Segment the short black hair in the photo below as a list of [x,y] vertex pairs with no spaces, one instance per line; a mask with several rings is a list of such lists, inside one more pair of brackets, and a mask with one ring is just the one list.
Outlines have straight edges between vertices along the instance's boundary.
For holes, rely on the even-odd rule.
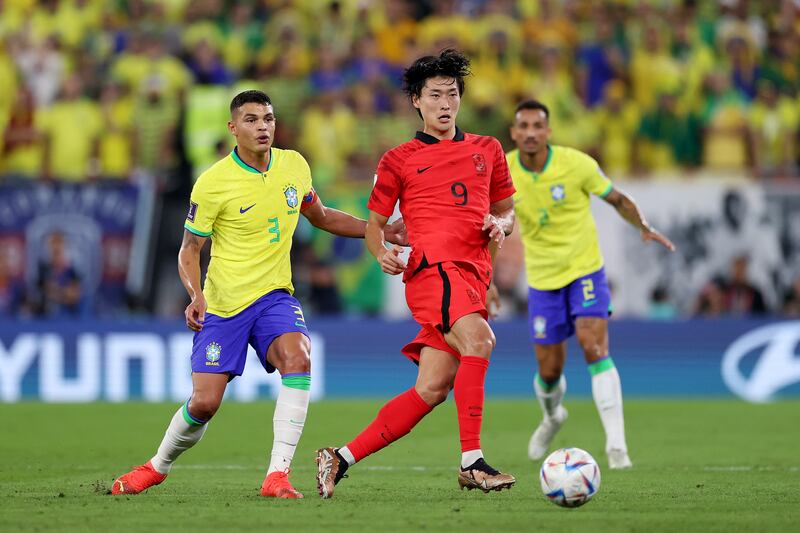
[[549,110],[547,106],[539,101],[533,99],[529,99],[521,102],[517,106],[515,110],[515,114],[522,110],[539,110],[543,111],[549,122]]
[[255,103],[265,105],[272,105],[270,98],[266,93],[258,90],[247,90],[236,95],[232,100],[230,104],[230,111],[232,116],[236,110],[247,103]]
[[453,49],[445,49],[437,56],[426,56],[419,58],[403,72],[403,90],[410,98],[414,96],[419,97],[427,79],[438,76],[450,77],[455,79],[459,91],[459,95],[463,95],[465,87],[464,78],[470,74],[470,60],[462,53]]

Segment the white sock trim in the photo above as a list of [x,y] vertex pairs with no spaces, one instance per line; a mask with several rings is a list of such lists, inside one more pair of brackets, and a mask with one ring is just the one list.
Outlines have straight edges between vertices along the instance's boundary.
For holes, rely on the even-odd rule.
[[462,452],[461,465],[462,468],[466,468],[470,466],[474,463],[479,459],[484,457],[481,449],[477,449],[475,450],[471,450],[466,452]]
[[307,414],[310,395],[309,391],[281,385],[273,417],[273,432],[274,436],[270,462],[268,469],[268,475],[276,471],[288,471],[291,465],[296,448],[302,434]]
[[349,466],[353,465],[357,462],[354,456],[347,446],[345,446],[337,449],[338,453],[345,459]]
[[195,445],[201,439],[209,424],[197,425],[191,425],[186,422],[183,412],[184,406],[181,406],[171,420],[156,454],[150,461],[154,469],[158,472],[165,475],[169,473],[174,462],[182,453]]
[[594,400],[606,434],[606,450],[615,449],[627,451],[624,424],[623,404],[620,378],[616,368],[611,368],[592,376],[592,391]]

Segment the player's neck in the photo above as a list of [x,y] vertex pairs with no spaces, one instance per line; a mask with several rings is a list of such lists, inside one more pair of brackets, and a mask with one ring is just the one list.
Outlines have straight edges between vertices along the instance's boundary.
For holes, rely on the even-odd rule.
[[539,173],[543,171],[548,159],[549,152],[551,148],[548,144],[545,149],[535,153],[525,153],[521,151],[519,152],[520,160],[525,168],[530,171]]
[[449,129],[443,131],[437,130],[426,124],[424,126],[423,133],[427,134],[439,140],[454,140],[456,133],[456,127],[454,123]]
[[254,152],[243,148],[237,145],[236,150],[239,157],[246,164],[262,172],[266,172],[269,168],[271,153],[271,148],[264,153]]

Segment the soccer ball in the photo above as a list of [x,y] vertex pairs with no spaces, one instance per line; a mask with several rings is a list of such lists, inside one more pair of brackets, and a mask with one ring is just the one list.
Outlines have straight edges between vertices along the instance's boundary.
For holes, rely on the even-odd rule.
[[599,488],[601,480],[600,470],[594,458],[587,452],[578,448],[563,448],[553,452],[544,460],[540,472],[540,480],[543,493],[554,504],[564,507],[578,507],[586,503],[595,495]]

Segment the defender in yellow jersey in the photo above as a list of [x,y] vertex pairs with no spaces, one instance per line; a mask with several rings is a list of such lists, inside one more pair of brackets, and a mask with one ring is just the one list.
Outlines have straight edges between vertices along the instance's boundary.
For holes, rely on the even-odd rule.
[[[199,441],[220,404],[228,382],[243,372],[248,344],[254,348],[266,372],[280,371],[282,381],[273,418],[274,439],[271,460],[260,492],[263,497],[302,498],[288,480],[290,465],[306,419],[310,387],[310,343],[301,305],[292,295],[290,256],[292,237],[301,214],[314,226],[337,235],[363,238],[367,222],[323,205],[313,188],[309,167],[304,158],[295,151],[272,148],[275,129],[275,114],[269,97],[261,91],[246,91],[233,98],[228,129],[238,142],[234,151],[201,175],[193,188],[179,259],[179,275],[192,300],[185,312],[187,326],[194,331],[192,359],[193,396],[175,413],[154,458],[114,481],[113,494],[136,494],[163,481],[177,457]],[[200,276],[200,250],[211,239],[211,259],[203,291]],[[387,227],[385,238],[397,244],[405,244],[402,224]]]
[[[518,148],[508,153],[507,157],[516,192],[514,202],[524,250],[529,289],[529,324],[539,368],[534,380],[534,388],[544,413],[544,418],[531,437],[528,450],[531,459],[538,460],[546,454],[553,438],[568,415],[561,403],[567,384],[562,374],[566,353],[566,339],[576,333],[592,378],[593,395],[607,436],[606,449],[610,468],[631,468],[625,436],[621,388],[619,375],[608,353],[608,317],[610,310],[610,293],[605,275],[594,221],[590,209],[590,195],[599,196],[614,207],[624,219],[641,231],[643,240],[657,242],[674,251],[674,245],[649,225],[631,198],[613,186],[594,159],[578,150],[550,145],[549,110],[542,103],[531,100],[518,105],[510,133]],[[487,300],[490,309],[497,300],[496,289],[492,289]]]
[[270,148],[268,167],[263,172],[243,162],[237,147],[230,155],[213,165],[199,177],[192,191],[189,211],[184,228],[193,234],[212,239],[212,255],[203,290],[208,306],[208,312],[223,317],[236,315],[263,295],[279,289],[292,293],[290,254],[293,234],[301,214],[314,203],[316,197],[312,186],[310,168],[302,155],[295,151]]

